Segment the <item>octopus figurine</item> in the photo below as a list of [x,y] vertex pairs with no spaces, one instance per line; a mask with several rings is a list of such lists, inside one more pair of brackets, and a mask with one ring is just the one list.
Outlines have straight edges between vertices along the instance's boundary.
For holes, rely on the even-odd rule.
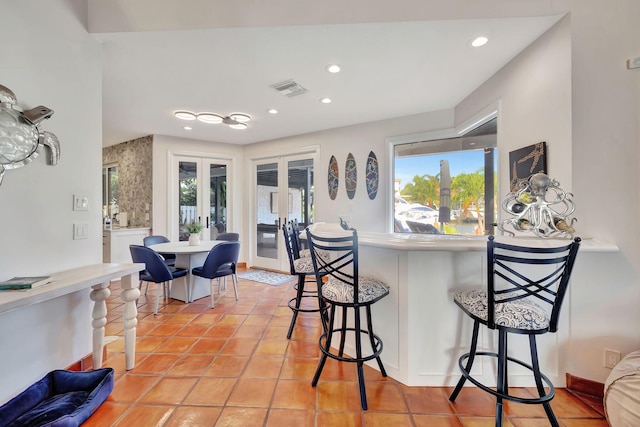
[[567,193],[561,189],[557,181],[550,179],[545,173],[537,173],[521,184],[521,188],[517,191],[508,194],[503,204],[504,210],[516,216],[501,221],[497,226],[500,230],[515,237],[515,233],[511,230],[531,232],[541,238],[562,237],[572,237],[575,232],[573,224],[577,219],[568,217],[576,210],[572,198],[572,193]]
[[37,150],[41,147],[47,147],[49,154],[47,161],[48,165],[55,165],[59,163],[60,149],[59,139],[53,133],[40,130],[38,125],[44,120],[52,116],[54,111],[44,106],[40,106],[27,110],[22,110],[17,104],[17,98],[11,90],[4,86],[0,85],[0,184],[1,184],[6,170],[22,167],[31,162],[38,154]]

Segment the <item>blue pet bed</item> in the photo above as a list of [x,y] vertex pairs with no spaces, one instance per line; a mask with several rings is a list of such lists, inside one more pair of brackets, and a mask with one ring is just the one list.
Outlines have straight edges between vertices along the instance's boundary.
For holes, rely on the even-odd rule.
[[94,413],[97,408],[101,405],[113,390],[114,380],[114,372],[112,368],[102,368],[97,370],[79,372],[63,370],[54,370],[19,394],[4,405],[0,407],[0,427],[75,427],[81,424]]

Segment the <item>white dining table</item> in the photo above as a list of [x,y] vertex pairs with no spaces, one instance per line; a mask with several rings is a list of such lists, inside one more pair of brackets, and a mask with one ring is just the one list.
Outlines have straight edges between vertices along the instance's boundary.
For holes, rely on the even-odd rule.
[[192,269],[203,265],[211,249],[217,245],[226,242],[222,240],[214,240],[210,241],[202,241],[197,245],[189,245],[188,241],[161,243],[148,246],[160,254],[176,254],[175,267],[187,269],[186,286],[178,286],[172,285],[169,297],[186,302],[190,302],[210,295],[210,285],[208,280],[192,280],[191,273]]

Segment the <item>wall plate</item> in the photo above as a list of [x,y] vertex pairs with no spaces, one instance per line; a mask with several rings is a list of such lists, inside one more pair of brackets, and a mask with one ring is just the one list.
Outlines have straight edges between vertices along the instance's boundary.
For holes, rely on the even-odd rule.
[[84,196],[73,195],[73,210],[76,211],[88,211],[88,197]]
[[73,240],[77,240],[88,239],[89,228],[89,224],[87,223],[81,223],[77,224],[73,224]]

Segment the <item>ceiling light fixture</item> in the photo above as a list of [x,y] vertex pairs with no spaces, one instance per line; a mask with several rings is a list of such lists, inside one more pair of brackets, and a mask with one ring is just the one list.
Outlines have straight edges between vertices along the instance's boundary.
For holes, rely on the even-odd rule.
[[196,118],[200,121],[204,123],[211,124],[217,124],[222,123],[223,119],[223,117],[217,114],[213,113],[199,113]]
[[472,40],[471,45],[471,46],[476,47],[480,47],[484,45],[488,42],[488,38],[485,36],[479,36]]
[[238,130],[243,130],[247,128],[248,126],[246,123],[242,123],[238,122],[233,124],[228,124],[230,128]]
[[188,126],[185,126],[184,129],[187,130],[192,130],[192,127]]
[[325,98],[321,98],[320,101],[320,102],[324,104],[328,104],[332,102],[332,100],[330,98],[326,97]]
[[270,109],[269,108],[268,113],[273,114],[278,114],[278,110],[276,109]]
[[341,70],[340,66],[336,64],[331,64],[326,67],[326,70],[331,73],[339,73]]
[[244,129],[248,128],[247,122],[251,121],[251,116],[247,114],[237,112],[233,113],[228,116],[223,116],[219,114],[209,112],[197,113],[190,112],[190,111],[181,110],[174,112],[175,117],[184,120],[194,120],[196,119],[201,122],[207,124],[216,124],[223,123],[234,129]]
[[183,120],[195,120],[197,115],[193,113],[188,111],[175,111],[174,113],[175,117],[176,117]]
[[243,122],[247,122],[251,120],[251,118],[249,115],[242,113],[233,113],[229,115],[229,118],[238,122],[245,123]]

